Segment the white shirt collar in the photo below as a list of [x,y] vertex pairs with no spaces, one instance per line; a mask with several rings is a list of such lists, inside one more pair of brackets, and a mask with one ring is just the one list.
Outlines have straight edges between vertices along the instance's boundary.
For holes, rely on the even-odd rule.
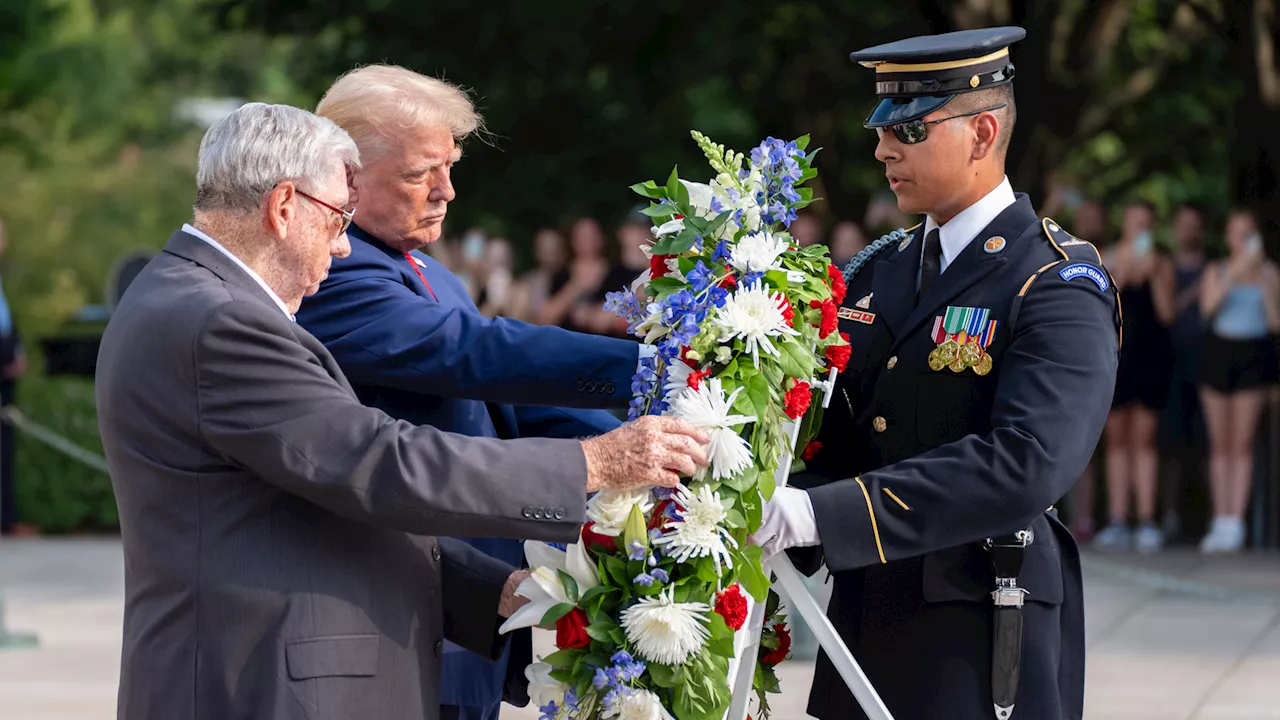
[[259,285],[277,305],[286,316],[296,322],[295,316],[289,311],[287,306],[261,277],[238,257],[207,234],[190,224],[183,224],[182,231],[199,238],[216,249],[230,259]]
[[998,186],[981,199],[958,214],[945,224],[939,227],[931,216],[926,219],[925,228],[926,234],[936,228],[940,229],[942,251],[941,270],[945,271],[948,266],[972,240],[1002,212],[1014,203],[1016,199],[1007,175]]

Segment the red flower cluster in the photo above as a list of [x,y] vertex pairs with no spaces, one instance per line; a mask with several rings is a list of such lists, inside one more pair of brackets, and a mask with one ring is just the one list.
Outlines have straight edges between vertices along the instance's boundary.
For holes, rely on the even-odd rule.
[[687,386],[695,390],[695,391],[699,389],[701,381],[710,375],[710,370],[695,370],[689,374],[687,381]]
[[669,270],[665,261],[675,255],[665,255],[653,254],[650,259],[650,270],[651,278],[656,278],[665,277]]
[[792,388],[785,393],[785,414],[792,419],[799,419],[807,412],[811,399],[810,386],[807,382],[796,380]]
[[720,287],[726,290],[734,290],[737,286],[737,281],[735,276],[730,272],[720,283]]
[[808,442],[802,452],[801,456],[802,460],[807,461],[813,459],[822,448],[823,444],[817,440]]
[[847,364],[851,356],[851,345],[848,344],[849,338],[848,333],[840,333],[840,337],[846,344],[838,345],[829,345],[825,351],[825,356],[829,362],[830,367],[837,370],[842,373],[846,370]]
[[607,552],[613,552],[616,548],[617,538],[593,532],[594,522],[587,522],[583,527],[581,534],[582,539],[588,549],[593,545],[602,549]]
[[732,630],[737,631],[743,626],[747,618],[748,608],[746,599],[742,596],[740,588],[736,583],[717,595],[714,610],[718,614],[723,617],[728,627]]
[[556,646],[561,649],[575,649],[587,647],[591,640],[586,630],[588,623],[588,618],[583,610],[577,607],[556,621]]
[[779,641],[779,646],[760,659],[760,662],[765,665],[773,666],[778,664],[785,660],[791,649],[791,639],[789,631],[784,624],[779,623],[774,625],[774,630]]
[[832,298],[836,305],[840,305],[843,301],[847,291],[847,287],[842,272],[833,265],[828,265],[827,270],[830,281],[830,286],[832,294]]
[[838,325],[838,307],[831,299],[825,301],[821,301],[814,300],[810,302],[811,309],[821,309],[820,338],[826,338],[831,332],[835,331]]
[[790,327],[794,327],[794,320],[795,312],[790,302],[786,298],[782,298],[779,302],[779,308],[785,320]]

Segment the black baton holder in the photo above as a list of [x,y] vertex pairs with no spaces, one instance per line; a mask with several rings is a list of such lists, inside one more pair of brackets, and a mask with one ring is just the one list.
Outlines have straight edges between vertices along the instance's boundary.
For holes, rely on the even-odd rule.
[[992,669],[991,679],[995,717],[999,720],[1011,720],[1019,684],[1020,657],[1022,649],[1023,629],[1022,607],[1027,591],[1017,585],[1017,579],[1022,567],[1025,550],[1034,540],[1034,533],[1029,528],[1008,535],[987,539],[982,545],[987,549],[996,585],[992,595],[994,603],[993,622]]

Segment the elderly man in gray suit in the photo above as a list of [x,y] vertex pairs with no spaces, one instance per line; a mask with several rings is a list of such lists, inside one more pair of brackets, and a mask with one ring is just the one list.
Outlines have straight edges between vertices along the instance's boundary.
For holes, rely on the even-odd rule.
[[303,297],[316,291],[333,257],[347,254],[347,174],[360,170],[358,148],[338,126],[300,109],[251,103],[211,126],[200,147],[194,222],[173,235],[165,249],[132,283],[103,336],[96,375],[99,424],[119,504],[126,565],[126,600],[118,716],[129,720],[336,719],[421,720],[438,714],[437,679],[443,637],[492,658],[503,649],[497,626],[521,603],[512,593],[524,574],[461,543],[433,535],[528,538],[572,542],[584,520],[586,495],[599,489],[673,484],[705,461],[702,432],[670,419],[646,418],[590,440],[470,438],[410,424],[360,404],[329,352],[292,320]]

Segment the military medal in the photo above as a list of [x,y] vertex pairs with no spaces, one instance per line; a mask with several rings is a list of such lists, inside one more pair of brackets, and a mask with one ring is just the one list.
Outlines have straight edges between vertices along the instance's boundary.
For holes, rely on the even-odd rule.
[[948,364],[942,359],[941,348],[934,348],[930,353],[928,357],[928,364],[931,370],[936,371],[942,370]]
[[983,352],[978,362],[974,367],[974,372],[980,376],[985,376],[991,371],[993,362],[990,355],[987,353]]
[[954,373],[960,373],[967,367],[964,361],[958,352],[947,366]]
[[985,350],[994,339],[997,321],[990,320],[990,309],[956,307],[947,307],[944,315],[936,317],[930,336],[937,346],[928,356],[929,367],[936,372],[946,368],[958,374],[967,368],[973,368],[976,375],[986,375],[992,369],[993,361]]
[[979,362],[980,358],[983,354],[975,340],[971,340],[962,346],[959,351],[959,356],[966,367],[974,367]]

